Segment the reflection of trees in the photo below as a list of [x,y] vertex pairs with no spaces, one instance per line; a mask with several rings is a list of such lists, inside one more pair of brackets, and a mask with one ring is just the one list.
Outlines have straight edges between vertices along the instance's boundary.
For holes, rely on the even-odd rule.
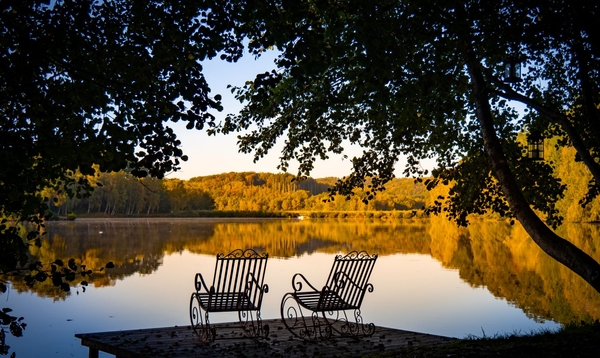
[[[553,319],[560,322],[570,322],[582,320],[594,320],[600,318],[600,295],[592,289],[580,278],[542,252],[532,241],[520,226],[511,226],[502,222],[474,222],[467,228],[461,228],[443,223],[436,223],[430,227],[432,256],[442,262],[445,267],[458,269],[460,277],[471,285],[484,286],[497,297],[504,298],[523,310],[531,317],[538,319]],[[600,237],[599,227],[594,225],[568,225],[561,228],[561,233],[598,260],[600,256],[596,242],[592,239]]]
[[[503,222],[474,222],[467,228],[458,228],[453,224],[441,220],[384,222],[374,221],[263,220],[259,221],[232,220],[227,222],[222,220],[149,219],[112,221],[92,220],[80,220],[73,222],[53,222],[48,224],[48,234],[42,247],[32,249],[33,255],[42,262],[50,262],[58,258],[73,258],[91,268],[101,267],[108,261],[115,262],[115,268],[102,273],[95,273],[89,281],[96,286],[112,285],[116,281],[136,273],[150,274],[160,267],[164,255],[187,250],[194,253],[211,255],[239,248],[253,248],[269,252],[272,257],[290,257],[317,252],[332,253],[362,250],[381,255],[404,253],[429,254],[448,268],[457,269],[461,278],[472,286],[484,286],[495,296],[506,299],[535,319],[552,319],[562,322],[596,319],[600,318],[600,296],[581,279],[548,257],[536,247],[519,226],[511,226]],[[574,243],[599,260],[600,251],[594,239],[600,238],[600,227],[592,225],[569,225],[560,229],[562,235],[581,241]],[[65,297],[50,284],[41,283],[33,288],[40,296]],[[30,290],[17,280],[13,284],[19,291]]]
[[[187,242],[209,238],[212,232],[211,225],[189,225],[177,220],[79,220],[75,222],[50,222],[46,224],[46,234],[41,247],[32,247],[30,251],[33,258],[47,264],[58,258],[73,258],[80,264],[84,264],[95,272],[87,281],[97,287],[114,285],[117,280],[121,280],[136,273],[150,274],[160,268],[165,253],[182,251]],[[39,296],[65,299],[70,294],[61,291],[48,282],[36,283],[33,289]],[[19,292],[32,290],[19,278],[12,280],[12,286]],[[99,272],[100,268],[110,261],[115,264],[115,268]]]
[[214,226],[214,233],[210,240],[195,243],[194,247],[185,247],[190,251],[198,253],[211,253],[232,250],[239,247],[258,247],[263,248],[273,257],[290,257],[315,252],[334,253],[355,250],[364,250],[382,255],[396,254],[400,252],[423,253],[429,253],[426,226],[421,222],[408,222],[404,221],[392,223],[377,221],[372,222],[362,221],[299,221],[275,220],[252,223],[219,223]]

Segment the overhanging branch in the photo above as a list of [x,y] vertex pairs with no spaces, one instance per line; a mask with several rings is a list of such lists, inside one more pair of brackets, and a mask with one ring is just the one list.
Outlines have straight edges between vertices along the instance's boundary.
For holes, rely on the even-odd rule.
[[561,127],[567,134],[569,139],[584,163],[589,169],[597,184],[600,183],[600,164],[596,162],[590,153],[583,140],[575,128],[569,120],[566,114],[549,108],[543,105],[537,101],[521,94],[504,84],[499,85],[503,90],[493,89],[489,89],[495,94],[506,99],[517,101],[530,107],[549,118],[561,126]]

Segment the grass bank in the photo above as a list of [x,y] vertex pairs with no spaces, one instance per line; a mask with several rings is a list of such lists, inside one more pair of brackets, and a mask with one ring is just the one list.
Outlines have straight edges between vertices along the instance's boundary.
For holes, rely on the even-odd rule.
[[450,357],[463,358],[488,357],[541,358],[564,357],[600,357],[600,324],[597,320],[594,324],[570,325],[556,332],[545,331],[522,335],[508,335],[478,338],[469,338],[444,345],[429,347],[422,347],[418,346],[405,348],[400,350],[370,357],[387,358],[446,358]]

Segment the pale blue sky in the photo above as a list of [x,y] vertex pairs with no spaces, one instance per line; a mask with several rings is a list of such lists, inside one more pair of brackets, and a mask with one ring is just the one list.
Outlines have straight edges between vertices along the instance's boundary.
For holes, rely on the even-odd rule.
[[[239,154],[237,144],[237,134],[209,136],[204,131],[192,130],[187,130],[184,123],[169,123],[175,130],[182,143],[182,149],[189,158],[187,162],[183,162],[179,171],[169,174],[169,178],[189,179],[193,177],[232,172],[241,172],[245,171],[277,173],[281,146],[274,148],[269,155],[253,164],[253,154]],[[220,113],[214,113],[218,119],[224,118],[227,113],[236,113],[242,107],[227,88],[228,84],[239,86],[243,85],[245,81],[254,79],[255,75],[262,72],[269,71],[274,68],[273,61],[276,55],[271,52],[255,62],[254,57],[247,55],[237,63],[228,63],[218,59],[203,63],[205,76],[212,90],[212,94],[222,94],[224,110]],[[350,158],[360,155],[362,149],[345,147],[348,159],[331,154],[329,159],[325,161],[317,161],[311,176],[317,178],[332,176],[340,178],[350,174],[351,166]],[[297,163],[290,163],[289,171],[292,175],[297,173]],[[397,166],[396,176],[400,176],[405,163],[401,162]]]

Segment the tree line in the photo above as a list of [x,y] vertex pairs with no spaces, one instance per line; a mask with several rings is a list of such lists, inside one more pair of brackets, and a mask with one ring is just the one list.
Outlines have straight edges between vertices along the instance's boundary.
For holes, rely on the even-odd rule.
[[[434,206],[439,197],[446,196],[453,183],[428,191],[424,182],[417,182],[411,178],[396,178],[386,184],[385,189],[370,200],[366,189],[355,189],[355,195],[348,198],[340,195],[330,197],[330,190],[339,179],[335,177],[314,179],[309,177],[301,181],[295,180],[293,175],[286,173],[233,172],[192,178],[188,180],[174,179],[138,178],[124,171],[105,173],[98,172],[87,179],[97,186],[89,197],[74,198],[47,187],[41,194],[47,198],[49,206],[53,213],[60,216],[68,213],[141,216],[204,210],[223,211],[276,213],[290,211],[376,211],[415,210]],[[583,207],[579,199],[586,190],[591,176],[583,163],[567,160],[575,155],[573,147],[557,145],[558,139],[547,139],[545,144],[546,160],[554,166],[555,175],[566,187],[563,197],[556,204],[557,209],[567,222],[600,222],[600,200],[596,198]],[[485,217],[500,218],[497,214],[487,213]]]
[[422,209],[428,198],[428,193],[424,185],[409,178],[396,179],[388,184],[385,191],[381,192],[374,200],[366,201],[367,195],[364,190],[356,190],[356,194],[348,199],[342,196],[330,197],[329,190],[338,179],[333,177],[318,179],[310,178],[300,181],[294,180],[294,175],[282,173],[233,172],[192,178],[188,180],[173,179],[138,178],[124,171],[106,173],[97,173],[92,180],[97,185],[89,197],[72,197],[48,187],[42,193],[47,199],[49,207],[53,214],[61,216],[69,213],[82,214],[125,215],[139,216],[203,210],[273,213],[277,212],[311,210],[316,211],[407,210]]

